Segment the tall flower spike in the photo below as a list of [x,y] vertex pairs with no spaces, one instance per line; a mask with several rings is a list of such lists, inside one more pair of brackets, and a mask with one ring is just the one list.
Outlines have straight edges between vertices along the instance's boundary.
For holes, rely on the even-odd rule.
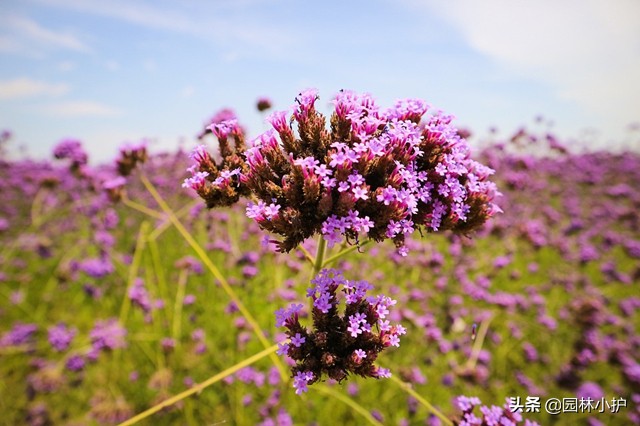
[[[419,228],[431,232],[450,230],[466,234],[480,227],[489,217],[501,210],[492,201],[499,195],[494,184],[486,180],[494,171],[470,159],[468,144],[452,124],[452,117],[438,111],[425,116],[430,107],[425,101],[413,99],[398,101],[393,108],[381,110],[371,96],[342,90],[334,99],[335,110],[330,119],[330,130],[325,127],[325,117],[316,111],[317,90],[309,89],[297,96],[290,121],[285,112],[274,112],[266,119],[274,128],[255,139],[253,147],[246,152],[248,171],[243,174],[243,181],[263,204],[279,206],[278,216],[259,215],[254,204],[246,212],[259,223],[261,228],[281,236],[279,251],[288,252],[307,238],[321,232],[331,246],[345,239],[356,243],[363,234],[376,241],[392,238],[402,255],[406,254],[405,238]],[[297,136],[292,128],[297,126]]]

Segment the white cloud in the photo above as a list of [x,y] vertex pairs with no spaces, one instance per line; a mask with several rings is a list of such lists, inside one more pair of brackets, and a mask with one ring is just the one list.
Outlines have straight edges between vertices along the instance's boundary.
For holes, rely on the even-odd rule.
[[113,116],[121,114],[121,111],[107,105],[93,101],[65,101],[46,105],[40,109],[47,115],[59,117],[77,117],[100,116]]
[[0,81],[0,99],[4,100],[43,96],[58,96],[67,93],[69,90],[69,86],[63,83],[53,84],[41,81],[36,81],[25,77],[10,80]]
[[481,2],[450,0],[446,2],[432,1],[428,2],[428,10],[444,17],[462,34],[471,47],[528,78],[548,84],[553,88],[559,98],[577,103],[593,116],[614,126],[621,126],[640,118],[640,84],[636,81],[640,71],[640,25],[636,24],[640,13],[640,3],[635,0],[619,0],[615,2],[604,2],[596,0],[540,0],[533,2],[505,0],[486,0]]
[[[256,1],[232,2],[182,2],[179,8],[167,6],[175,3],[114,0],[107,2],[96,0],[38,0],[48,5],[116,19],[144,27],[191,35],[226,47],[238,43],[254,49],[251,53],[277,53],[286,54],[295,42],[297,38],[275,23],[266,22],[259,17],[249,21],[250,11]],[[224,19],[220,18],[224,14]]]
[[0,35],[0,50],[7,52],[34,54],[39,54],[39,49],[46,48],[62,49],[82,52],[86,52],[90,51],[89,47],[76,36],[68,32],[56,31],[42,26],[34,20],[26,17],[15,15],[0,17],[0,26],[7,33]]

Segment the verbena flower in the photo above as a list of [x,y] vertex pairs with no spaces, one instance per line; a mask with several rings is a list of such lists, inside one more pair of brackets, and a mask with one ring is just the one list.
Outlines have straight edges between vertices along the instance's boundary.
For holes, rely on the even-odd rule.
[[[286,112],[275,112],[267,118],[273,128],[256,138],[245,154],[249,172],[241,171],[240,179],[259,200],[247,207],[247,215],[257,221],[261,228],[281,236],[279,251],[287,252],[312,235],[321,233],[331,246],[344,238],[356,242],[361,234],[378,241],[390,238],[405,255],[404,240],[418,228],[433,232],[446,230],[467,233],[477,228],[500,209],[492,201],[498,193],[494,184],[487,179],[494,171],[470,159],[468,146],[451,123],[453,117],[437,111],[425,116],[430,107],[425,101],[411,99],[398,101],[393,108],[381,109],[371,96],[342,91],[334,99],[335,109],[330,119],[330,129],[326,128],[326,118],[315,110],[316,90],[306,90],[297,97],[292,117],[288,118]],[[193,186],[201,190],[212,177],[196,177]],[[296,122],[297,134],[289,124]]]
[[86,153],[82,147],[82,143],[80,141],[73,139],[65,139],[60,142],[54,147],[53,154],[56,159],[66,159],[71,161],[72,168],[76,168],[87,163],[88,157]]
[[37,330],[37,326],[33,324],[16,323],[10,330],[3,334],[0,338],[0,347],[15,346],[31,343],[35,334]]
[[69,327],[65,324],[61,323],[54,326],[48,327],[48,340],[50,344],[56,351],[61,352],[67,349],[77,333],[77,329],[73,327]]
[[80,265],[80,269],[88,275],[94,278],[101,278],[108,275],[114,271],[113,265],[109,259],[105,257],[101,258],[93,258],[87,259],[82,261]]
[[143,312],[147,313],[151,311],[152,307],[151,300],[150,298],[144,282],[141,278],[136,278],[133,284],[129,290],[128,295],[129,299],[133,302],[133,304],[141,308]]
[[146,146],[146,141],[142,141],[135,144],[127,144],[120,149],[120,156],[116,161],[116,165],[118,172],[121,176],[129,176],[138,164],[145,163],[148,157]]
[[237,119],[235,112],[229,108],[224,108],[220,110],[208,120],[204,123],[203,129],[197,137],[198,139],[202,139],[208,134],[212,133],[211,129],[211,125],[216,124],[222,123],[224,121],[233,120]]
[[[384,378],[391,376],[389,371],[374,364],[380,352],[391,346],[399,346],[399,339],[406,331],[402,325],[389,323],[389,308],[397,302],[386,296],[368,296],[367,292],[373,288],[367,281],[348,281],[337,270],[323,270],[311,281],[312,285],[307,291],[307,295],[313,302],[313,325],[310,330],[300,324],[299,317],[303,304],[292,304],[288,309],[279,309],[276,313],[276,326],[285,328],[290,341],[280,344],[279,354],[288,356],[297,363],[291,370],[297,395],[307,391],[307,386],[320,380],[325,376],[340,382],[352,374],[364,377]],[[344,309],[338,307],[344,302]]]
[[104,180],[102,183],[102,189],[104,189],[107,195],[112,202],[117,202],[121,199],[123,194],[123,190],[127,182],[126,178],[122,176],[117,176],[117,177]]
[[213,124],[209,127],[214,135],[218,138],[221,161],[217,162],[209,153],[204,145],[197,146],[190,155],[194,163],[188,170],[191,174],[190,178],[185,179],[182,186],[196,191],[205,201],[209,208],[233,205],[240,197],[249,195],[249,189],[240,180],[240,175],[247,172],[247,165],[244,158],[245,142],[244,130],[238,124],[237,120],[233,119]]
[[70,357],[67,361],[65,365],[68,370],[71,371],[78,372],[76,371],[81,371],[84,369],[86,362],[85,364],[85,359],[80,355],[75,354]]
[[115,318],[104,320],[97,321],[94,327],[90,332],[90,336],[92,347],[94,351],[109,350],[126,347],[126,343],[125,338],[127,334],[126,329],[121,326]]

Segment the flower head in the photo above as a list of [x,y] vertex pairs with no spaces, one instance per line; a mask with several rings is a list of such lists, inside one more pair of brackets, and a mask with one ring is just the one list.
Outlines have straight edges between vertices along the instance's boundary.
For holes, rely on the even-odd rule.
[[[386,110],[379,108],[371,96],[341,90],[334,100],[335,110],[330,119],[330,130],[325,127],[326,118],[314,109],[318,91],[310,89],[298,94],[291,119],[287,120],[286,112],[275,112],[267,118],[273,129],[256,138],[253,148],[246,152],[248,167],[243,179],[249,189],[264,204],[274,203],[281,208],[277,218],[268,219],[263,215],[251,214],[261,228],[281,236],[280,251],[288,252],[310,236],[321,232],[331,246],[343,239],[356,243],[362,234],[378,242],[390,238],[405,255],[404,239],[418,228],[431,232],[450,230],[466,234],[476,229],[498,210],[493,201],[498,194],[494,184],[487,180],[492,170],[472,160],[466,142],[452,124],[452,117],[437,111],[431,115],[425,115],[430,107],[424,101],[412,99],[400,101],[393,107]],[[288,122],[297,124],[297,136]]]
[[126,345],[125,338],[127,333],[126,329],[121,326],[116,319],[113,319],[97,321],[94,327],[90,332],[90,336],[92,344],[93,350],[97,351],[104,350],[111,350],[125,347]]
[[120,148],[120,156],[116,161],[116,165],[118,172],[121,176],[126,176],[130,175],[137,165],[146,162],[148,157],[146,145],[146,141],[142,141],[137,143],[128,143]]
[[78,140],[72,139],[64,139],[55,146],[53,152],[54,157],[58,159],[66,159],[71,161],[72,167],[77,167],[86,164],[88,160],[88,156],[82,147],[82,143]]
[[[192,175],[185,179],[182,186],[196,191],[199,196],[205,200],[209,208],[231,205],[238,201],[240,197],[249,195],[249,191],[242,180],[242,175],[247,169],[245,156],[244,131],[239,125],[236,118],[226,120],[216,121],[207,128],[218,138],[220,154],[222,161],[218,162],[211,156],[204,145],[197,145],[189,156],[195,162],[188,170]],[[235,143],[233,148],[229,142]]]
[[48,340],[50,344],[56,351],[61,352],[67,349],[78,331],[75,328],[66,326],[66,325],[61,323],[54,326],[49,327],[48,332]]
[[[367,297],[366,292],[371,289],[371,285],[365,282],[352,282],[345,279],[339,271],[324,269],[312,281],[312,286],[307,290],[307,295],[313,302],[313,328],[310,330],[300,324],[299,315],[303,305],[292,305],[287,309],[281,309],[276,312],[276,326],[285,328],[291,342],[281,344],[277,353],[287,355],[297,363],[293,368],[294,386],[298,394],[306,391],[308,385],[320,380],[325,376],[340,381],[346,379],[350,373],[366,377],[382,378],[389,377],[391,373],[387,370],[374,365],[379,353],[389,346],[399,346],[399,335],[407,331],[399,325],[391,325],[384,318],[388,313],[387,307],[392,305],[396,302],[385,296]],[[344,299],[345,307],[341,310],[340,305]]]

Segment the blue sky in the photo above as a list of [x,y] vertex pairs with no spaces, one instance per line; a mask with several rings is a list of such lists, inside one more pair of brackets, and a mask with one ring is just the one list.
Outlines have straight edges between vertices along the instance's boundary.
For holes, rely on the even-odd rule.
[[27,0],[0,2],[0,129],[11,129],[15,135],[13,146],[26,145],[31,156],[49,157],[53,146],[65,136],[81,139],[95,161],[112,159],[123,142],[151,138],[151,150],[173,149],[182,140],[189,148],[205,120],[222,107],[233,107],[253,137],[266,128],[263,117],[254,108],[258,96],[269,96],[277,109],[287,109],[300,89],[318,87],[323,108],[340,88],[372,93],[384,106],[401,97],[419,97],[456,116],[458,124],[486,136],[489,126],[496,126],[506,134],[540,114],[554,122],[554,128],[562,137],[578,137],[590,130],[589,142],[594,148],[628,146],[627,126],[640,120],[640,2],[633,0],[598,1],[580,0],[522,2],[505,0],[465,1],[332,1],[318,2],[239,0],[207,1],[167,1]]

